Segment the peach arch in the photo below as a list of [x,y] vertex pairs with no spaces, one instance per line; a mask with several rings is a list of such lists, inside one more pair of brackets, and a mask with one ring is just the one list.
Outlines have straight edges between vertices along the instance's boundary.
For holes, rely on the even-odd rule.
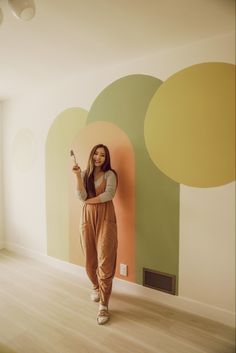
[[[111,156],[112,167],[117,171],[119,180],[117,192],[114,201],[116,211],[118,227],[118,252],[116,276],[126,280],[134,282],[135,278],[135,194],[134,190],[135,170],[135,162],[133,147],[127,135],[118,127],[112,123],[100,121],[88,125],[81,130],[77,135],[71,146],[75,153],[79,164],[83,171],[86,167],[89,153],[92,147],[98,143],[102,143],[108,146]],[[76,197],[75,186],[75,178],[71,172],[72,160],[69,164],[69,207],[70,211],[69,218],[69,250],[70,262],[80,265],[84,265],[84,258],[80,243],[79,227],[82,204]],[[124,263],[128,265],[128,277],[119,276],[119,263]]]

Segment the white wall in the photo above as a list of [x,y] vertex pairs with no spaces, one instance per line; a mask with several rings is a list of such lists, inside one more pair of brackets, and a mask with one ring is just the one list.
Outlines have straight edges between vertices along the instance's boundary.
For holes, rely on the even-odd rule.
[[3,207],[3,173],[2,169],[3,163],[3,139],[2,134],[3,136],[2,129],[2,123],[3,117],[2,108],[2,104],[0,101],[0,249],[4,247],[4,226]]
[[4,246],[4,221],[3,202],[3,130],[2,132],[3,124],[2,125],[3,117],[2,104],[0,101],[0,248],[1,250]]
[[[130,62],[110,67],[105,70],[90,73],[82,77],[75,75],[62,82],[45,82],[45,87],[29,92],[22,91],[22,95],[4,103],[4,191],[6,196],[5,201],[5,229],[7,246],[26,249],[40,253],[46,254],[45,184],[45,168],[44,151],[47,134],[50,127],[57,115],[66,108],[79,106],[88,110],[92,103],[101,90],[115,80],[126,75],[138,73],[152,75],[164,80],[179,70],[197,63],[215,61],[234,63],[234,32],[230,34],[195,43],[159,53],[147,54]],[[232,196],[232,186],[226,186],[221,189],[204,191],[181,186],[181,215],[182,219],[180,230],[180,297],[184,300],[191,302],[192,309],[199,307],[205,308],[206,316],[214,311],[216,320],[232,324],[234,307],[234,289],[232,285],[234,273],[232,262],[235,256],[233,247],[234,237],[233,225],[234,217],[227,218],[221,217],[221,212],[224,205],[233,213]],[[200,266],[193,243],[198,248],[212,254],[211,260],[204,258]],[[22,134],[30,133],[26,147],[21,151],[19,143]],[[185,204],[192,208],[193,212],[190,230],[187,221]],[[208,206],[211,211],[204,216],[198,212],[200,202]],[[217,269],[217,277],[214,273],[214,266],[220,257],[221,262]],[[217,240],[217,245],[212,248],[211,243],[214,236]],[[195,276],[199,280],[190,283],[191,276]],[[19,168],[20,163],[24,163],[26,169]],[[223,287],[219,293],[219,286],[222,282]],[[216,217],[217,225],[212,224]],[[217,209],[215,202],[221,205]],[[199,239],[199,229],[202,233]],[[223,196],[224,203],[220,204]],[[229,254],[230,260],[226,261]],[[191,233],[191,239],[187,236]]]
[[[179,279],[179,293],[181,297],[191,299],[196,306],[200,303],[205,303],[205,312],[210,311],[217,307],[222,318],[235,312],[235,182],[220,187],[200,189],[181,185],[180,192],[180,224]],[[234,318],[233,313],[231,318],[233,323]]]

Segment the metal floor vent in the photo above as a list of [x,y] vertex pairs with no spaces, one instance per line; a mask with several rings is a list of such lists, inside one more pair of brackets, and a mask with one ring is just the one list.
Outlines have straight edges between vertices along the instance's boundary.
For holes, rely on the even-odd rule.
[[143,268],[143,285],[151,288],[169,293],[175,295],[176,293],[176,276],[174,275],[169,274],[145,268]]

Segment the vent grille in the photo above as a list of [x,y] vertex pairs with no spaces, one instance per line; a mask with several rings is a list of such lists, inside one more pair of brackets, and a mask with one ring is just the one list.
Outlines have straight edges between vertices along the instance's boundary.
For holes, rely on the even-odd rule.
[[175,295],[176,293],[176,276],[174,275],[161,272],[152,270],[151,269],[143,268],[143,285],[151,288],[169,293]]

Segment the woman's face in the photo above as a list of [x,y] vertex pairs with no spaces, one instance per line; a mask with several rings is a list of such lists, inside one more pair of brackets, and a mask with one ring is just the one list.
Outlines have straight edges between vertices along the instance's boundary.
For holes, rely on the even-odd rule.
[[98,147],[95,152],[93,156],[94,166],[97,167],[102,167],[103,163],[104,164],[106,157],[105,151],[103,147]]

